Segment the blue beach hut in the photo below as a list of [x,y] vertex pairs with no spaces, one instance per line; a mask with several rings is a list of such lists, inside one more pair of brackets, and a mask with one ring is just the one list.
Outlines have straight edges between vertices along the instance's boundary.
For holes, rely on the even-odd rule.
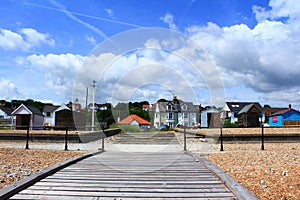
[[269,125],[272,126],[300,126],[300,112],[297,110],[293,109],[290,107],[289,109],[277,112],[273,114],[269,117]]

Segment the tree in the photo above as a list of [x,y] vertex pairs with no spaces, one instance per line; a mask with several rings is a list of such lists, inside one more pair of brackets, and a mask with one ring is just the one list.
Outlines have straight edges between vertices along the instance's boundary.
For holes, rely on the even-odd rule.
[[130,114],[134,114],[150,122],[151,120],[149,113],[149,111],[139,110],[130,110]]
[[101,110],[97,112],[96,115],[99,122],[106,122],[108,126],[116,122],[115,121],[115,120],[113,116],[112,110]]
[[163,98],[162,98],[157,101],[158,102],[169,102],[169,101]]

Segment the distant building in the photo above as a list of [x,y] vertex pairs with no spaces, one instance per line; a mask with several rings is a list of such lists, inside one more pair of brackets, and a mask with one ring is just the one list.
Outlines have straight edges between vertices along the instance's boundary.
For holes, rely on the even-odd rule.
[[85,129],[86,125],[86,117],[85,113],[72,111],[68,106],[64,105],[62,105],[54,111],[55,121],[55,126],[58,127],[68,127],[72,129]]
[[49,105],[45,105],[43,109],[43,112],[42,112],[45,117],[44,118],[44,125],[47,126],[55,126],[55,110],[57,110],[60,106]]
[[272,107],[269,105],[264,105],[263,110],[264,108],[265,118],[267,123],[268,121],[270,116],[274,114],[274,113],[278,113],[279,112],[288,110],[288,107]]
[[0,106],[0,119],[4,119],[11,120],[13,118],[12,113],[13,110],[10,108],[2,106]]
[[300,113],[299,111],[294,109],[289,105],[289,108],[285,110],[280,111],[273,114],[269,117],[269,125],[272,126],[300,126]]
[[175,95],[172,100],[174,101],[161,102],[157,102],[157,103],[154,115],[154,128],[158,128],[162,125],[167,125],[172,128],[179,124],[183,125],[187,127],[191,127],[197,124],[196,110],[195,107],[192,102],[185,102],[180,100],[179,101]]
[[220,113],[218,109],[214,107],[209,107],[202,110],[200,115],[201,121],[200,126],[201,124],[201,128],[209,128],[220,127]]
[[12,112],[12,115],[16,116],[16,118],[15,125],[16,129],[27,129],[25,128],[29,125],[32,129],[37,128],[41,128],[43,125],[44,121],[44,117],[40,110],[32,106],[21,104],[19,107]]
[[241,127],[258,127],[261,125],[262,115],[263,110],[262,107],[255,103],[252,103],[245,106],[239,111],[237,115],[238,119],[238,126]]
[[141,128],[146,128],[151,125],[151,122],[149,122],[146,120],[134,114],[132,114],[128,116],[117,123],[117,124],[124,125],[132,125],[139,126]]
[[261,111],[263,110],[261,106],[258,102],[226,102],[224,107],[223,109],[225,112],[225,116],[222,116],[230,122],[233,123],[237,123],[238,121],[238,113],[246,106],[251,104],[255,104]]

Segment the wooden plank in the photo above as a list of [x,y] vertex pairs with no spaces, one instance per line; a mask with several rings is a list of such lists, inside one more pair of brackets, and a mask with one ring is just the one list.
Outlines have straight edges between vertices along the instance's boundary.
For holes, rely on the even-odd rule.
[[46,191],[50,190],[55,191],[64,191],[91,192],[143,192],[150,193],[148,192],[154,193],[152,192],[159,193],[165,192],[170,193],[220,193],[229,192],[224,187],[222,188],[181,188],[163,187],[159,188],[151,187],[124,187],[124,185],[120,187],[101,187],[97,186],[93,187],[81,187],[59,186],[33,186],[29,187],[25,192],[30,193],[30,191],[44,190]]
[[18,199],[34,198],[38,197],[42,199],[82,199],[133,199],[137,198],[146,199],[223,199],[234,199],[235,197],[231,191],[209,170],[199,162],[195,161],[192,156],[185,153],[171,152],[132,153],[128,152],[115,152],[111,151],[100,154],[81,161],[66,168],[42,180],[13,197],[13,198]]
[[[64,181],[56,182],[43,182],[41,181],[30,187],[40,186],[53,187],[78,187],[103,188],[108,187],[112,188],[117,187],[124,187],[124,184],[120,183],[110,183],[112,184],[107,183],[103,183],[85,182],[62,182]],[[219,184],[177,184],[173,183],[171,184],[151,183],[146,184],[142,183],[138,183],[134,184],[130,184],[126,185],[126,187],[131,188],[148,188],[159,187],[157,186],[164,188],[178,188],[176,189],[185,188],[191,188],[189,189],[197,188],[201,189],[214,188],[223,188],[225,187]]]
[[233,195],[232,194],[227,192],[223,193],[222,192],[218,193],[206,193],[208,192],[201,193],[197,192],[189,193],[181,193],[157,192],[156,191],[150,192],[146,192],[142,191],[138,192],[107,192],[101,192],[101,193],[93,191],[82,192],[78,191],[66,191],[40,190],[25,190],[19,193],[22,194],[43,195],[45,196],[50,195],[59,195],[63,197],[66,196],[70,196],[79,197],[83,196],[96,197],[110,197],[119,198],[124,197],[141,198],[145,197],[160,198],[165,198],[163,197],[172,198],[179,198],[200,197],[204,197],[208,198],[215,197],[213,198],[220,197],[218,198],[227,197],[233,197]]
[[[120,198],[104,197],[92,197],[80,196],[82,197],[76,196],[76,198],[73,197],[75,196],[66,196],[67,195],[63,196],[63,198],[65,200],[106,200],[113,200],[111,199],[118,200],[132,200],[132,198],[130,196],[129,198],[125,197]],[[40,196],[36,195],[17,195],[17,196],[10,198],[12,199],[16,199],[20,200],[20,198],[25,200],[27,199],[29,200],[40,199]],[[62,199],[62,196],[54,195],[48,195],[47,198],[47,200],[58,200]],[[189,197],[190,200],[194,200],[192,199],[198,200],[200,199],[207,200],[207,197]],[[163,198],[166,199],[177,200],[181,200],[184,198],[169,197],[171,198],[165,197]],[[228,197],[223,197],[222,200],[233,200],[236,198]],[[220,200],[220,198],[218,197],[211,197],[208,199],[213,200]],[[151,200],[154,198],[152,197],[144,197],[141,199],[147,199]],[[160,197],[159,199],[161,199]]]

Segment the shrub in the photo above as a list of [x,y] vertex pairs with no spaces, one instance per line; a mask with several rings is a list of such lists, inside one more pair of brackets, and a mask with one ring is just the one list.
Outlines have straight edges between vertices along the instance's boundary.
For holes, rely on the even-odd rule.
[[143,131],[137,126],[133,125],[123,125],[113,124],[115,125],[111,125],[110,128],[119,128],[123,130],[121,131],[128,132],[139,132]]
[[234,128],[238,127],[237,123],[232,123],[229,121],[224,121],[224,123],[223,127],[226,128]]

